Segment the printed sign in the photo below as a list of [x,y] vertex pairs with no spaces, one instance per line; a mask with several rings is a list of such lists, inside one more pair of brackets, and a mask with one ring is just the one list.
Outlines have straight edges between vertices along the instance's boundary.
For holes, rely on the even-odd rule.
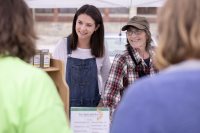
[[73,133],[109,133],[110,124],[110,120],[109,115],[110,117],[109,108],[90,107],[71,107],[71,114],[70,119],[71,127],[73,131]]

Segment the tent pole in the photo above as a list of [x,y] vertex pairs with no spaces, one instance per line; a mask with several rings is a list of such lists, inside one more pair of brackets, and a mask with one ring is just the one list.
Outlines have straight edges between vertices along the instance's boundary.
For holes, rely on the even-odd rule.
[[137,7],[134,6],[133,0],[130,1],[129,12],[129,18],[133,18],[132,17],[137,15]]
[[34,24],[35,22],[35,8],[32,8],[32,13]]

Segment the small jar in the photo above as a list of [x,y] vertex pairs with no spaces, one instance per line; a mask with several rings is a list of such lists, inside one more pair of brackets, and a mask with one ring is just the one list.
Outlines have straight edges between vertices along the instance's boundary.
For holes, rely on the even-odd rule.
[[49,49],[42,49],[40,55],[41,58],[40,63],[40,67],[45,68],[51,67],[50,66],[50,56]]
[[40,67],[41,63],[40,65],[41,60],[41,56],[40,55],[41,51],[39,50],[37,50],[36,53],[33,58],[33,66],[38,67]]

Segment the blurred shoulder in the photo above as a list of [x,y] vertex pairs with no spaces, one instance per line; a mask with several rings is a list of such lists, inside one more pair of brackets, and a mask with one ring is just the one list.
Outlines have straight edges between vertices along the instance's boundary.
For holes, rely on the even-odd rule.
[[122,51],[122,52],[115,55],[116,60],[117,59],[124,60],[127,58],[128,58],[129,54],[127,50],[126,50]]
[[34,83],[40,82],[43,78],[43,81],[49,80],[50,77],[48,76],[46,72],[39,68],[34,67],[33,65],[26,62],[17,57],[6,57],[2,59],[1,58],[0,66],[1,64],[1,68],[0,72],[2,77],[7,76],[5,77],[9,77],[10,80],[8,82],[16,81],[16,83],[24,83],[22,84],[29,82],[36,82]]
[[130,56],[127,50],[124,50],[124,51],[120,53],[115,55],[113,63],[114,62],[122,62],[123,63],[131,61],[130,60]]

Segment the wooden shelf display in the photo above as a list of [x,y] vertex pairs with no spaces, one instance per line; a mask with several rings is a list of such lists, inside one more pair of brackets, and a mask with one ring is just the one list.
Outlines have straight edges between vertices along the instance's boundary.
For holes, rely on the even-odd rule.
[[47,68],[42,69],[48,73],[48,74],[53,80],[54,81],[57,88],[59,94],[64,104],[65,108],[66,115],[68,120],[69,120],[69,89],[68,84],[67,86],[64,76],[65,78],[64,73],[64,65],[62,61],[54,59],[51,59],[50,62],[50,66],[52,67],[48,68]]
[[59,68],[55,67],[51,67],[47,68],[43,68],[44,71],[48,72],[52,72],[59,71]]

